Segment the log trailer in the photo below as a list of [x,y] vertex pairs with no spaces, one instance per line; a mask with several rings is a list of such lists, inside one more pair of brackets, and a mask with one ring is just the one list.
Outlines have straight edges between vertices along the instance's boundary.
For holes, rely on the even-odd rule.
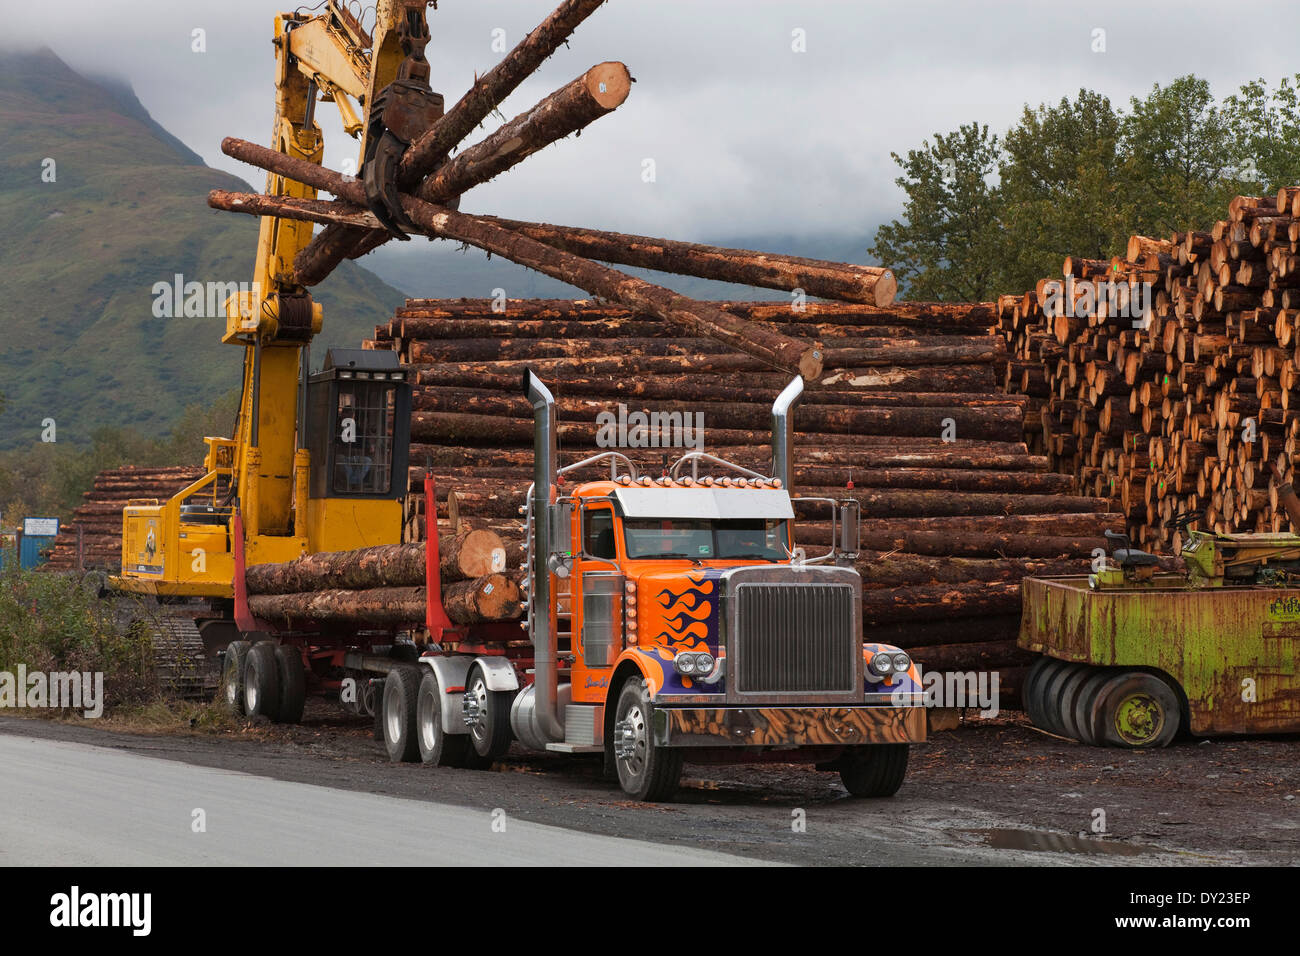
[[[415,660],[354,650],[345,657],[348,671],[382,687],[375,710],[376,730],[392,760],[458,767],[484,767],[503,755],[515,738],[530,750],[603,755],[607,770],[634,799],[665,800],[677,786],[684,760],[810,762],[838,773],[852,795],[880,797],[896,793],[906,774],[909,746],[925,739],[924,696],[917,667],[899,648],[862,641],[861,579],[855,570],[857,502],[817,498],[836,510],[839,533],[829,553],[810,560],[793,544],[789,415],[802,393],[802,379],[792,382],[773,407],[773,475],[765,476],[700,452],[688,452],[659,478],[645,476],[621,453],[610,451],[558,468],[554,398],[531,371],[523,382],[534,416],[535,466],[526,512],[526,642],[519,641],[519,621],[453,626],[439,600],[437,521],[428,519],[426,641]],[[567,487],[566,474],[607,464],[611,476]],[[722,478],[697,477],[701,464],[729,473]],[[426,479],[427,516],[435,515],[432,480]],[[238,616],[247,615],[246,595],[237,587]],[[248,682],[264,680],[260,672],[245,671]],[[273,693],[273,682],[264,682],[256,693]]]
[[[1135,748],[1167,746],[1183,731],[1199,736],[1300,731],[1300,534],[1223,534],[1190,530],[1181,553],[1184,571],[1161,571],[1158,557],[1133,548],[1127,536],[1106,532],[1114,547],[1104,567],[1092,575],[1024,579],[1020,646],[1043,655],[1030,668],[1024,688],[1025,709],[1036,726],[1090,745]],[[1295,527],[1300,527],[1300,502],[1289,484],[1282,484],[1277,495]],[[1204,513],[1190,512],[1173,517],[1168,526],[1184,531]]]

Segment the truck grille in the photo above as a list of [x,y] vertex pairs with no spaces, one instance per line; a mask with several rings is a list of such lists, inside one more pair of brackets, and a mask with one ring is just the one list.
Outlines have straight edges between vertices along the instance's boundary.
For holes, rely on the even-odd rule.
[[856,679],[855,654],[861,655],[853,614],[855,590],[845,583],[743,583],[736,588],[737,625],[728,642],[728,654],[734,653],[736,690],[741,693],[771,693],[852,691]]

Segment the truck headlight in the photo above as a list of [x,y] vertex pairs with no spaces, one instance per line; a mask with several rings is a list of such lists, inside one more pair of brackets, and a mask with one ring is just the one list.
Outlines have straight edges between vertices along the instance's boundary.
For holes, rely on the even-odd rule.
[[893,672],[900,674],[905,674],[910,670],[911,662],[909,655],[900,652],[893,655]]
[[715,666],[715,660],[711,654],[705,653],[696,654],[696,673],[701,676],[706,676],[712,672]]
[[683,676],[691,676],[706,677],[712,673],[716,663],[715,659],[710,653],[694,652],[684,652],[676,655],[674,659],[674,669]]
[[894,655],[883,652],[879,652],[872,657],[871,664],[871,668],[873,672],[881,676],[887,676],[894,672]]

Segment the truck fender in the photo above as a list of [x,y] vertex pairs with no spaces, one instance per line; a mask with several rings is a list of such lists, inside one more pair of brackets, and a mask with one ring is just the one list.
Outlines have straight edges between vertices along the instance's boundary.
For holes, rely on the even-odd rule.
[[[626,672],[628,668],[636,668],[646,682],[651,698],[655,697],[664,683],[664,663],[657,655],[651,654],[637,647],[629,647],[622,652],[615,662],[614,673],[617,677]],[[614,679],[610,681],[609,693],[611,704],[618,691],[621,680]],[[612,705],[609,710],[612,714]]]
[[468,671],[477,663],[482,669],[490,691],[514,691],[519,689],[518,677],[512,664],[504,658],[490,656],[448,655],[423,657],[419,660],[431,667],[437,676],[442,698],[442,717],[444,732],[451,734],[464,734],[469,733],[463,718],[462,700]]

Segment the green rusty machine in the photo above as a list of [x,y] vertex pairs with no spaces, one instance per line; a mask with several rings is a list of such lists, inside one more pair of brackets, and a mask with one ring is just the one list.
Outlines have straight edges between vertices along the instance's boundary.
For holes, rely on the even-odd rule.
[[[1169,745],[1182,730],[1198,736],[1300,732],[1300,534],[1222,534],[1188,530],[1201,513],[1176,515],[1170,524],[1188,535],[1181,553],[1184,570],[1164,570],[1171,561],[1133,549],[1126,536],[1106,533],[1115,546],[1101,569],[1090,575],[1024,579],[1020,646],[1042,655],[1028,672],[1021,696],[1035,726],[1092,745],[1143,748]],[[1295,528],[1300,526],[1300,501],[1286,484],[1278,492]]]

